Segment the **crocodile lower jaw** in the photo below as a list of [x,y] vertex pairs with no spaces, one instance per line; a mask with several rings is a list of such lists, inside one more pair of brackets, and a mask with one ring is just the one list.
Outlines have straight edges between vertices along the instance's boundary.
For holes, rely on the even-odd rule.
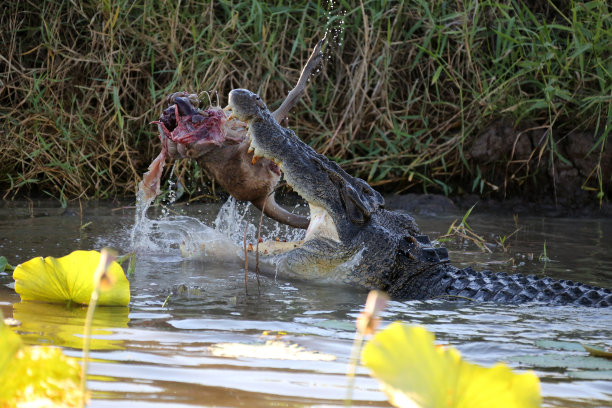
[[261,255],[268,256],[274,256],[288,252],[301,246],[304,242],[315,239],[325,239],[340,242],[336,226],[326,210],[321,207],[309,203],[310,209],[310,224],[307,230],[305,240],[284,242],[276,241],[266,241],[260,242],[258,246],[253,247],[253,251],[257,250]]
[[[336,242],[340,242],[340,240],[336,225],[326,209],[315,204],[311,203],[307,199],[310,211],[310,222],[304,240],[300,241],[285,242],[269,241],[263,242],[259,244],[259,253],[265,255],[276,255],[287,252],[301,246],[304,242],[315,239],[328,239]],[[263,156],[274,162],[282,173],[282,163],[274,158],[263,155]],[[297,194],[301,196],[298,190],[294,188],[291,184],[287,183]]]

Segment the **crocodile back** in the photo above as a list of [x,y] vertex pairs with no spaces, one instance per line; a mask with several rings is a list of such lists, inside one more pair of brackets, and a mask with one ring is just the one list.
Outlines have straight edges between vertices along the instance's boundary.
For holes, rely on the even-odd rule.
[[438,287],[443,288],[441,295],[461,297],[482,301],[488,301],[505,303],[542,302],[554,304],[573,304],[598,307],[607,307],[612,305],[612,293],[610,289],[596,287],[569,280],[556,280],[549,277],[538,277],[534,275],[495,273],[488,271],[477,272],[469,267],[464,269],[448,270],[441,277]]

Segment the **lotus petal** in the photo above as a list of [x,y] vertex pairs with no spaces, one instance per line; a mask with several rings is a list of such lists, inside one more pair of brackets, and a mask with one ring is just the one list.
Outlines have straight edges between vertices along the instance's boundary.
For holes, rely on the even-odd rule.
[[434,335],[422,327],[393,323],[384,330],[376,334],[365,346],[362,353],[362,361],[372,371],[372,375],[381,382],[383,391],[387,394],[391,403],[399,407],[439,408],[437,407],[474,408],[487,407],[522,408],[539,407],[541,403],[539,378],[532,372],[517,374],[504,364],[498,364],[490,369],[463,361],[458,351],[451,347],[446,348],[438,347],[434,344]]
[[[100,253],[96,251],[83,251],[79,250],[58,259],[51,257],[37,257],[17,266],[13,273],[16,293],[20,294],[22,300],[31,300],[57,303],[69,301],[81,304],[88,304],[95,286],[93,276],[100,259]],[[98,301],[98,305],[116,306],[127,306],[130,300],[129,283],[120,265],[113,261],[106,272],[114,283],[108,290],[101,290]]]

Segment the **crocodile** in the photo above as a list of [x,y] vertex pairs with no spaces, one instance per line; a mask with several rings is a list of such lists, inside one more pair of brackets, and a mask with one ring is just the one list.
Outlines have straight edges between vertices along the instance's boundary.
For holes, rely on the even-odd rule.
[[405,213],[385,210],[383,197],[363,180],[350,175],[337,164],[317,152],[298,138],[293,131],[280,125],[257,94],[245,89],[235,89],[230,92],[228,108],[231,112],[231,116],[246,124],[250,151],[255,156],[271,160],[281,171],[287,184],[308,203],[310,210],[310,223],[303,241],[291,243],[263,242],[258,245],[261,259],[273,262],[277,277],[354,285],[364,288],[383,290],[395,299],[469,298],[474,300],[510,303],[537,302],[605,307],[612,305],[612,290],[571,281],[516,274],[496,273],[456,267],[450,263],[448,252],[445,248],[435,247],[426,235],[422,234],[413,218]]

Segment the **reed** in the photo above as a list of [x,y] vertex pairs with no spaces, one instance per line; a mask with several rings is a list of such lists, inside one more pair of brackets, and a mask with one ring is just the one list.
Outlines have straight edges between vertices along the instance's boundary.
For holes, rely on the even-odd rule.
[[[564,148],[568,134],[577,129],[589,133],[589,149],[584,155],[590,169],[579,174],[583,189],[599,200],[610,197],[609,135],[612,121],[612,11],[607,1],[558,1],[426,0],[338,2],[332,8],[326,2],[236,1],[135,2],[127,0],[41,1],[6,1],[0,12],[0,127],[0,186],[6,199],[28,194],[48,194],[64,203],[75,198],[109,198],[133,194],[140,177],[159,150],[155,126],[150,125],[164,107],[164,97],[177,90],[210,91],[212,103],[225,105],[228,90],[242,86],[258,92],[275,108],[291,88],[316,41],[331,29],[323,66],[289,120],[289,125],[316,149],[341,163],[349,171],[387,192],[412,190],[437,191],[449,194],[464,190],[485,194],[520,193],[529,186],[542,187],[542,174],[556,174],[560,166],[569,165]],[[522,131],[540,130],[526,157],[510,155],[485,165],[472,159],[470,150],[484,130],[506,120],[516,129],[517,141]],[[208,179],[193,163],[183,162],[174,169],[191,196],[202,195],[197,188]]]

